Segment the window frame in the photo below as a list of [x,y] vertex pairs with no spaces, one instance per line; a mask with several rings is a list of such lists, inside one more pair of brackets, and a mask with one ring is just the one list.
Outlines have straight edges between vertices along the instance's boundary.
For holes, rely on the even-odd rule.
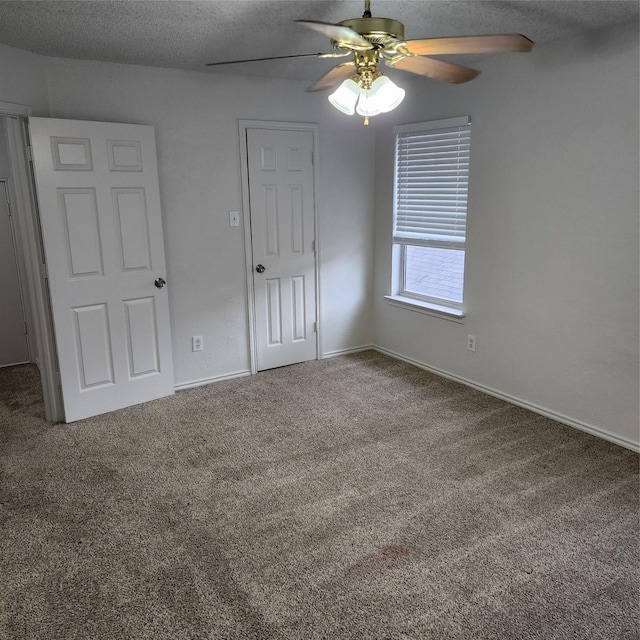
[[[399,239],[401,233],[398,229],[398,172],[399,134],[408,133],[427,133],[442,130],[459,128],[468,127],[467,136],[470,142],[471,126],[471,116],[463,116],[453,118],[441,119],[397,126],[392,129],[394,136],[393,204],[393,227],[392,243],[393,249],[392,294],[385,297],[393,304],[431,314],[461,320],[464,316],[463,308],[464,298],[464,272],[462,278],[462,301],[457,301],[418,293],[406,289],[407,246],[443,248],[462,251],[466,258],[466,218],[468,207],[468,198],[466,194],[464,200],[464,231],[462,236],[458,227],[455,234],[463,240],[441,240],[437,238],[417,238],[417,242],[411,242],[411,238],[406,236]],[[406,213],[403,219],[406,228]],[[469,151],[465,158],[469,161]]]

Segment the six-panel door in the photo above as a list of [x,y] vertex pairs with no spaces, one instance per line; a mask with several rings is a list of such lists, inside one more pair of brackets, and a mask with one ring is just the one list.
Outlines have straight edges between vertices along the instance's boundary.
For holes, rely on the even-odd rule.
[[29,123],[33,149],[35,175],[60,371],[65,418],[67,422],[172,394],[174,389],[167,289],[155,287],[156,278],[166,278],[154,129],[148,126],[35,118],[30,118]]
[[247,148],[255,310],[255,322],[257,369],[264,370],[317,358],[317,344],[315,328],[316,316],[315,230],[313,158],[313,132],[299,130],[251,129],[247,130]]

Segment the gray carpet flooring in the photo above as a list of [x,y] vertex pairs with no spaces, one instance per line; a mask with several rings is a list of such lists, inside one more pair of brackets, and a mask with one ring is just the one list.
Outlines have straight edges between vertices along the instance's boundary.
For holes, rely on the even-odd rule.
[[0,371],[0,638],[33,640],[332,639],[414,640],[418,639],[638,639],[639,585],[638,455],[630,451],[379,354],[368,352],[274,370],[178,393],[172,397],[67,425],[45,423],[36,370],[28,366]]

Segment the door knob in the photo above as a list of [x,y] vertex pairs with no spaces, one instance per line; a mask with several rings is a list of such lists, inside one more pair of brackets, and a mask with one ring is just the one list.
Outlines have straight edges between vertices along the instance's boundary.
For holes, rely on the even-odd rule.
[[154,281],[154,285],[158,288],[160,289],[162,288],[166,285],[166,281],[161,277],[159,277]]
[[265,271],[265,267],[261,264],[260,264],[256,266],[256,272],[259,273],[264,273]]

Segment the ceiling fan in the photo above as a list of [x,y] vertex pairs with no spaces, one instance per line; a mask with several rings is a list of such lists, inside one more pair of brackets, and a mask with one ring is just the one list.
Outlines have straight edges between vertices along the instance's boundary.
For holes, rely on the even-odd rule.
[[272,60],[303,58],[352,58],[335,66],[306,89],[312,92],[332,89],[339,85],[339,89],[329,96],[329,101],[337,108],[347,114],[358,113],[365,116],[365,124],[368,124],[368,117],[392,110],[402,101],[405,93],[378,70],[382,60],[389,67],[451,83],[463,83],[471,80],[479,74],[477,70],[430,57],[436,55],[529,52],[534,43],[522,34],[510,34],[446,37],[409,40],[404,40],[404,24],[391,18],[371,17],[370,0],[366,0],[363,17],[345,20],[337,24],[296,19],[298,24],[321,33],[330,38],[333,50],[325,53],[316,53],[210,63],[206,66],[212,66]]

